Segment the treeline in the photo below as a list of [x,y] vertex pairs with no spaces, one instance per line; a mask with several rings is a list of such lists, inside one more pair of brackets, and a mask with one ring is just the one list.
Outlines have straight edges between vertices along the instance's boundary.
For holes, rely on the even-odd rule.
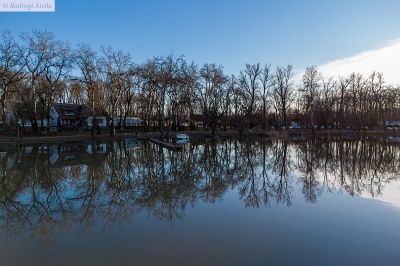
[[[0,41],[0,95],[2,118],[6,121],[7,107],[17,113],[19,108],[29,109],[33,130],[38,131],[38,119],[50,119],[50,107],[56,102],[89,105],[95,112],[105,112],[111,117],[120,117],[121,124],[129,115],[143,118],[147,130],[158,128],[163,136],[168,130],[180,130],[185,126],[193,129],[200,126],[208,129],[214,132],[219,129],[235,128],[243,133],[254,127],[261,130],[288,128],[294,120],[304,128],[346,128],[351,127],[357,129],[382,127],[384,120],[394,119],[398,116],[400,91],[399,87],[386,84],[382,73],[374,73],[366,77],[356,73],[335,79],[322,76],[317,67],[313,66],[306,69],[301,79],[296,79],[292,65],[274,67],[269,64],[246,64],[243,70],[236,75],[225,75],[222,66],[214,64],[205,64],[201,66],[187,60],[182,56],[171,55],[151,58],[140,64],[135,63],[129,53],[117,51],[110,47],[101,47],[99,53],[87,44],[80,44],[72,48],[68,43],[57,40],[52,33],[45,31],[34,31],[16,36],[9,32],[3,32]],[[115,125],[112,118],[109,123],[111,135],[120,125]],[[15,128],[16,121],[11,121],[9,126]]]

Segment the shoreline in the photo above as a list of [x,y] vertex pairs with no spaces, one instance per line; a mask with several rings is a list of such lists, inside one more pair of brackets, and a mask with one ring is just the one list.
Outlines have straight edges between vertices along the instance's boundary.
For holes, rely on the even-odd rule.
[[[363,130],[359,131],[355,130],[314,130],[316,131],[306,130],[278,131],[267,131],[263,132],[259,131],[251,131],[246,134],[241,134],[236,130],[230,130],[226,131],[219,131],[215,132],[214,138],[232,138],[265,137],[272,139],[294,137],[341,137],[379,137],[400,136],[400,132],[396,131],[370,130]],[[118,133],[112,137],[107,134],[92,136],[90,133],[74,132],[69,133],[71,134],[38,136],[31,135],[20,138],[14,137],[0,136],[0,144],[40,144],[66,142],[77,142],[94,140],[97,141],[109,141],[136,138],[142,140],[147,140],[151,138],[158,138],[160,133],[155,131],[148,131],[150,132],[136,133]],[[184,133],[189,135],[190,139],[196,140],[201,139],[213,138],[211,131],[193,130],[195,131],[183,131],[178,133]],[[168,132],[168,138],[174,138],[178,132]]]

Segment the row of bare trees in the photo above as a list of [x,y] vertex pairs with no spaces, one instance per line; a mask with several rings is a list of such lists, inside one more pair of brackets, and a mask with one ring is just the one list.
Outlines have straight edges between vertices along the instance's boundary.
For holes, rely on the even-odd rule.
[[[107,113],[111,117],[119,117],[120,125],[114,125],[114,119],[110,120],[110,133],[113,134],[130,115],[143,118],[147,129],[159,129],[162,137],[170,130],[178,130],[188,126],[192,128],[200,126],[210,130],[214,134],[217,129],[235,128],[243,132],[256,128],[262,130],[273,128],[287,128],[293,120],[308,128],[327,127],[345,128],[352,127],[359,129],[382,126],[384,120],[394,119],[398,116],[400,91],[399,87],[386,84],[382,73],[372,73],[368,78],[356,73],[335,79],[323,77],[316,66],[306,68],[301,80],[296,78],[292,65],[273,67],[269,64],[247,64],[237,76],[225,74],[222,66],[214,64],[206,64],[199,66],[193,62],[189,62],[182,56],[177,57],[173,55],[152,58],[141,64],[135,64],[129,54],[109,47],[102,47],[98,52],[85,43],[73,48],[67,43],[57,40],[52,33],[45,31],[35,31],[16,36],[8,32],[3,32],[0,42],[0,98],[2,117],[12,127],[18,119],[18,109],[28,111],[34,132],[39,130],[38,121],[50,120],[50,107],[56,102],[83,104],[90,106],[95,114],[99,112]],[[14,119],[7,118],[7,110],[12,110]]]
[[303,115],[303,123],[308,127],[323,126],[325,127],[334,126],[342,128],[347,127],[358,129],[378,127],[382,126],[385,120],[398,120],[399,110],[399,88],[385,83],[384,78],[382,73],[374,72],[370,75],[366,77],[360,74],[353,73],[345,77],[342,77],[337,80],[322,77],[316,66],[306,68],[302,81],[303,83],[298,91],[297,104],[297,111]]

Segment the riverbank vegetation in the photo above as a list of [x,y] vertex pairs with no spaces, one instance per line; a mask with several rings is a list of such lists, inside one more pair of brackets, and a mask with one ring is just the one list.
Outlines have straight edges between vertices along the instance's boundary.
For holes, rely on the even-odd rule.
[[[162,138],[169,131],[202,128],[208,130],[213,134],[218,130],[236,129],[241,133],[257,130],[286,129],[293,127],[308,129],[376,129],[385,127],[385,121],[397,121],[399,117],[400,91],[399,87],[385,82],[383,74],[374,72],[367,76],[355,73],[340,77],[323,77],[316,66],[307,67],[300,78],[294,71],[292,66],[273,66],[267,63],[246,64],[243,69],[235,75],[224,73],[223,67],[214,63],[199,65],[188,60],[183,56],[170,55],[150,58],[143,63],[135,62],[129,53],[118,51],[110,47],[102,47],[98,50],[84,43],[72,48],[67,42],[58,41],[50,31],[35,31],[18,35],[3,31],[0,40],[0,97],[2,124],[8,133],[12,134],[17,131],[19,118],[26,115],[31,122],[33,132],[51,130],[37,121],[50,118],[50,108],[55,103],[67,103],[89,106],[93,112],[106,113],[109,118],[108,125],[111,135],[123,125],[122,121],[128,117],[137,117],[143,120],[145,130],[159,130]],[[114,117],[120,117],[118,126]]]

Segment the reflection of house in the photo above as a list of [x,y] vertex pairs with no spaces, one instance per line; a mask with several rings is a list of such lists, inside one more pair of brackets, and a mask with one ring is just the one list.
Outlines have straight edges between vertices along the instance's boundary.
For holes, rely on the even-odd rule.
[[400,128],[400,120],[387,120],[389,121],[385,121],[384,126],[385,124],[385,129],[388,130],[399,130]]
[[[107,144],[105,143],[99,143],[95,146],[96,148],[96,152],[100,154],[104,154],[107,153]],[[86,149],[86,151],[87,153],[92,154],[94,153],[93,148],[94,146],[91,144],[89,144]]]
[[92,144],[83,145],[81,144],[68,144],[60,146],[53,145],[50,149],[50,163],[55,167],[63,167],[77,165],[86,165],[91,163],[95,160],[104,159],[103,156],[106,156],[107,152],[107,143],[101,143],[96,145],[97,149],[97,153],[96,157],[93,157],[93,148]]
[[125,149],[130,150],[136,149],[140,147],[140,144],[136,141],[138,140],[130,139],[126,139],[123,141],[124,147]]
[[[101,166],[108,155],[110,151],[107,143],[98,143],[93,147],[97,147],[97,152],[93,153],[91,143],[84,144],[82,143],[68,143],[63,145],[53,144],[22,146],[20,152],[11,151],[7,150],[6,152],[0,150],[0,158],[3,162],[2,167],[4,167],[4,159],[7,159],[6,164],[7,169],[13,169],[24,172],[28,174],[32,169],[36,169],[38,172],[47,173],[49,166],[56,168],[60,168],[80,165],[93,166],[97,165]],[[46,174],[45,177],[50,176]]]
[[96,150],[95,151],[99,154],[103,154],[107,153],[107,144],[105,143],[99,143],[94,146],[92,145],[93,144],[88,144],[85,149],[85,152],[89,154],[93,154],[94,152],[94,147],[95,147]]
[[398,136],[390,136],[386,138],[386,142],[395,143],[400,143],[400,137]]

